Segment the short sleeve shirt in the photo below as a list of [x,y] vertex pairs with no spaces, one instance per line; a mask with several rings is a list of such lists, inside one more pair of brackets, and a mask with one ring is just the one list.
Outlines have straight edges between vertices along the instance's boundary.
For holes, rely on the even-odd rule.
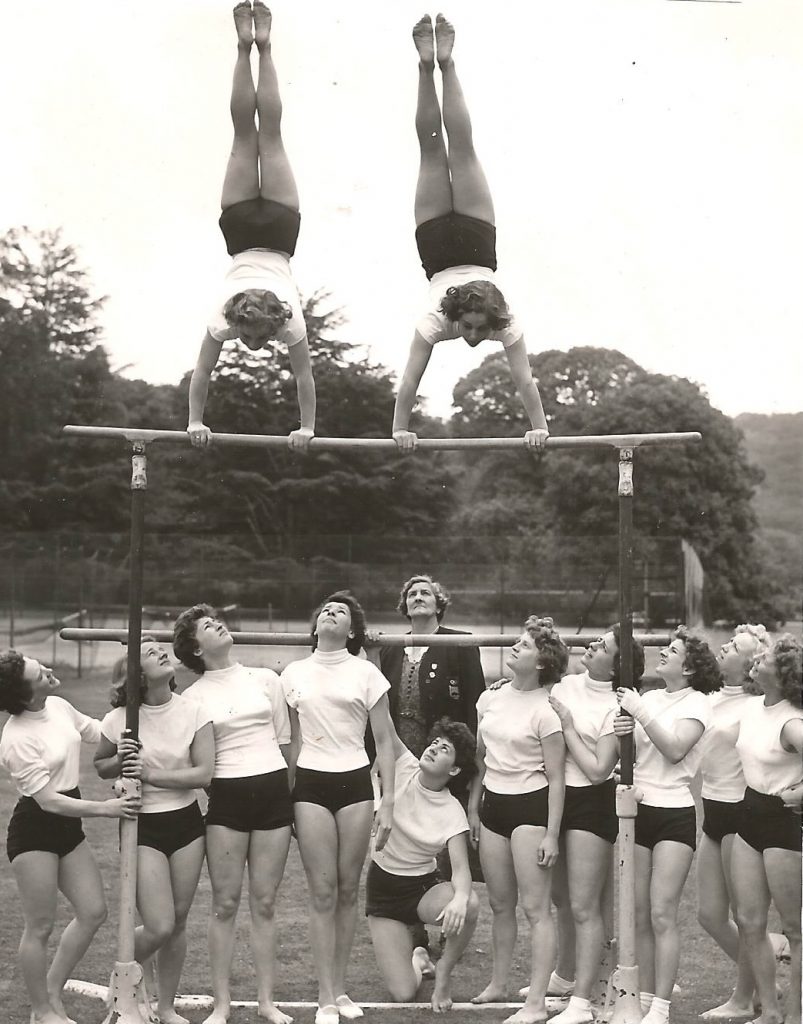
[[[635,724],[635,741],[636,759],[634,767],[634,783],[642,792],[644,805],[660,807],[686,807],[695,805],[689,785],[699,769],[703,747],[699,740],[679,763],[673,765],[656,747],[640,724]],[[664,689],[657,689],[642,695],[643,702],[650,715],[672,732],[681,720],[691,719],[700,722],[706,729],[710,721],[710,706],[708,696],[689,687],[671,693]]]
[[[585,672],[565,676],[553,687],[551,693],[569,708],[572,714],[574,728],[580,738],[591,751],[595,753],[597,743],[601,736],[614,734],[614,720],[618,711],[618,704],[611,683],[594,680]],[[572,756],[571,751],[567,748],[565,777],[567,785],[575,787],[590,786],[591,782]]]
[[478,729],[485,746],[485,788],[496,794],[518,794],[535,791],[548,786],[543,751],[543,740],[556,733],[562,733],[561,721],[548,703],[548,691],[544,688],[526,691],[518,690],[510,683],[497,690],[486,690],[477,701]]
[[[455,339],[461,337],[458,322],[449,320],[440,309],[443,298],[449,287],[456,287],[477,280],[492,281],[503,291],[494,272],[487,267],[471,266],[467,265],[448,268],[434,275],[431,280],[425,311],[416,323],[416,330],[427,343],[433,346],[441,341]],[[504,348],[509,348],[523,337],[523,330],[514,317],[507,327],[489,334],[488,340],[501,342]]]
[[265,249],[249,249],[234,256],[217,303],[207,326],[208,333],[217,341],[231,340],[238,337],[237,330],[228,324],[223,314],[223,309],[227,301],[235,295],[248,290],[270,291],[282,302],[286,303],[292,311],[292,318],[277,331],[277,339],[290,347],[302,341],[306,336],[306,328],[297,287],[292,277],[289,259],[285,254]]

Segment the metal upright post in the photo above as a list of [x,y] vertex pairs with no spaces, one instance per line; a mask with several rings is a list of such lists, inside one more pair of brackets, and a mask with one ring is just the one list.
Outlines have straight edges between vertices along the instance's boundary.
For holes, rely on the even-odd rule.
[[[620,756],[621,781],[617,787],[616,806],[619,819],[618,860],[619,878],[619,895],[618,964],[613,983],[616,1001],[611,1024],[637,1024],[642,1018],[639,995],[639,984],[635,937],[635,855],[634,828],[637,806],[633,777],[634,746],[632,736],[622,737]],[[620,639],[620,683],[626,687],[633,687],[632,586],[633,554],[633,447],[621,447],[619,452],[619,595]]]
[[[120,832],[120,904],[118,930],[118,954],[109,985],[109,1010],[103,1024],[149,1024],[153,1019],[144,989],[142,968],[135,960],[134,938],[136,893],[137,845],[137,820],[122,818]],[[132,445],[130,565],[127,652],[126,699],[126,732],[133,739],[138,739],[140,679],[141,675],[140,655],[143,588],[144,518],[147,484],[147,462],[144,442],[136,441]],[[116,784],[117,792],[137,792],[140,787],[139,780],[120,779]]]

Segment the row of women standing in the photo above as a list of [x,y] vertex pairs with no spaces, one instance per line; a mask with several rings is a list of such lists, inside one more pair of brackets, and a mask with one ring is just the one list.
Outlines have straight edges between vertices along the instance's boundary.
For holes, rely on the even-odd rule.
[[[363,1015],[346,993],[346,968],[357,919],[357,893],[374,817],[374,800],[363,736],[371,719],[383,792],[365,901],[378,962],[394,999],[413,998],[427,959],[407,931],[415,922],[441,923],[448,940],[437,970],[433,1008],[448,1009],[450,972],[469,938],[478,914],[466,852],[467,832],[479,847],[493,918],[494,972],[477,1003],[508,997],[519,897],[532,929],[532,968],[527,1000],[512,1022],[544,1021],[547,989],[573,980],[573,994],[559,1024],[591,1021],[590,995],[605,933],[602,904],[616,829],[612,775],[618,754],[616,737],[636,728],[636,783],[643,794],[636,825],[637,919],[642,1002],[651,1024],[666,1020],[678,962],[677,910],[697,839],[690,783],[702,760],[706,811],[700,861],[701,921],[739,965],[739,981],[725,1014],[757,992],[765,1024],[781,1021],[774,984],[774,961],[766,930],[770,896],[774,897],[790,942],[793,973],[787,1020],[793,1020],[800,959],[800,806],[803,715],[800,710],[801,642],[785,636],[771,647],[760,627],[741,627],[716,660],[704,642],[679,629],[657,666],[666,687],[643,695],[618,688],[619,636],[616,626],[587,649],[581,674],[565,675],[569,654],[549,619],[529,619],[508,660],[512,678],[480,695],[475,768],[473,737],[462,723],[438,722],[418,764],[396,735],[389,715],[386,680],[369,662],[354,656],[365,641],[365,616],[350,594],[330,597],[314,618],[314,654],[287,667],[281,681],[270,671],[244,668],[231,659],[232,637],[207,605],[192,607],[176,620],[174,652],[201,677],[181,697],[171,693],[172,667],[158,644],[143,645],[142,749],[124,737],[122,706],[97,723],[52,694],[58,682],[36,662],[12,653],[1,657],[0,706],[11,712],[0,746],[0,755],[22,794],[9,827],[8,850],[23,900],[25,928],[19,955],[37,1023],[64,1024],[61,988],[105,916],[100,880],[79,824],[83,814],[137,815],[137,800],[83,801],[77,789],[80,740],[99,741],[95,761],[101,776],[133,775],[142,778],[136,955],[143,964],[157,953],[158,1013],[164,1024],[179,1023],[173,1004],[185,951],[185,924],[206,850],[213,897],[209,942],[214,1007],[211,1024],[226,1021],[236,912],[247,867],[260,1012],[271,1021],[287,1020],[273,1003],[276,895],[284,871],[293,821],[309,885],[311,938],[319,985],[317,1024]],[[76,910],[46,973],[45,950],[59,886]],[[446,787],[460,775],[472,781],[467,818]],[[445,845],[452,859],[452,882],[443,882],[435,869],[435,854]],[[557,973],[550,901],[564,908]],[[192,791],[211,782],[205,824]],[[636,674],[641,675],[643,652],[635,645]],[[764,698],[744,695],[753,685]]]

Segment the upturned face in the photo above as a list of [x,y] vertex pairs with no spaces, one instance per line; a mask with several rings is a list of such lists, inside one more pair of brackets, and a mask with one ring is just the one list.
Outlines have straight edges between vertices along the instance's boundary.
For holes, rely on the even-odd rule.
[[767,649],[757,654],[750,670],[750,677],[761,692],[765,694],[777,688],[779,684],[775,657],[773,649]]
[[174,676],[173,666],[167,651],[161,644],[151,641],[146,641],[141,645],[140,654],[141,670],[148,685],[170,679]]
[[581,662],[589,673],[592,678],[601,681],[613,679],[615,657],[618,651],[615,636],[611,630],[596,640],[590,644],[581,658]]
[[433,586],[429,583],[424,581],[417,581],[411,585],[407,593],[406,600],[407,613],[408,617],[418,616],[423,617],[437,615],[437,602]]
[[29,685],[30,695],[27,703],[32,709],[43,706],[44,702],[48,696],[60,687],[60,681],[54,674],[51,668],[43,665],[35,659],[24,657],[24,664],[23,679]]
[[346,641],[353,636],[352,628],[351,611],[347,604],[335,601],[326,603],[321,610],[316,620],[316,632],[319,638],[323,637],[340,642],[341,646],[346,646]]
[[669,645],[661,650],[659,656],[659,662],[656,668],[656,673],[663,678],[666,683],[678,682],[684,677],[684,665],[686,654],[686,645],[682,639],[675,637]]
[[458,770],[455,765],[456,757],[456,749],[449,739],[439,737],[435,737],[424,750],[419,760],[421,771],[427,774],[446,778],[457,774]]
[[511,649],[506,662],[507,666],[515,675],[524,677],[537,673],[540,667],[538,650],[532,637],[525,631]]
[[487,316],[481,312],[463,312],[458,321],[459,332],[469,346],[474,347],[488,338],[491,331]]
[[741,684],[747,692],[758,692],[750,677],[750,671],[754,658],[756,647],[755,641],[748,633],[737,633],[722,645],[716,659],[724,679],[732,684]]
[[196,654],[201,657],[221,655],[231,648],[233,641],[231,635],[225,625],[217,619],[210,616],[205,616],[197,620],[195,635]]

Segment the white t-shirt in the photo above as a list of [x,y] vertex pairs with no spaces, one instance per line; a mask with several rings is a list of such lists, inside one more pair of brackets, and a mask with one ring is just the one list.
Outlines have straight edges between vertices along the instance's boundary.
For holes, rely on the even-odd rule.
[[235,295],[248,290],[270,291],[291,308],[293,317],[277,331],[276,338],[290,347],[302,341],[306,335],[306,328],[297,287],[292,277],[289,260],[285,254],[267,249],[248,249],[234,256],[214,311],[207,325],[208,332],[215,340],[222,341],[230,340],[238,337],[237,329],[230,326],[223,315],[223,309],[227,301]]
[[[212,720],[202,704],[174,693],[164,705],[139,705],[139,739],[141,743],[143,761],[150,768],[166,771],[191,768],[190,748],[197,732]],[[196,799],[195,789],[177,789],[159,788],[144,780],[142,784],[142,812],[147,813],[170,811],[191,805]],[[120,743],[122,733],[126,726],[126,708],[119,707],[111,710],[102,720],[101,731],[106,738],[116,746]]]
[[[680,807],[695,806],[689,785],[698,771],[702,755],[702,737],[678,764],[673,764],[656,748],[638,721],[635,726],[635,747],[634,784],[642,790],[644,805],[659,807]],[[660,725],[673,732],[680,720],[692,719],[700,722],[707,729],[711,714],[708,696],[689,687],[671,693],[664,689],[657,689],[642,695],[645,706]]]
[[512,684],[506,684],[496,691],[486,690],[477,700],[478,730],[486,747],[484,787],[495,794],[519,794],[538,790],[547,787],[542,740],[555,733],[562,733],[560,720],[548,703],[548,691],[543,687],[528,691],[517,690]]
[[49,695],[42,711],[24,711],[9,718],[0,739],[0,762],[12,777],[20,796],[32,796],[51,783],[58,792],[66,792],[78,786],[81,741],[96,745],[100,737],[100,722],[76,710],[69,702],[58,696]]
[[795,786],[803,780],[803,764],[798,753],[786,751],[781,744],[781,732],[788,722],[796,719],[803,720],[803,711],[784,699],[771,706],[765,706],[763,697],[758,697],[757,702],[741,720],[736,749],[741,760],[747,786],[760,793],[768,795],[778,795],[785,789]]
[[[492,281],[505,294],[492,270],[486,267],[463,265],[448,268],[434,275],[430,282],[426,309],[416,324],[416,330],[427,343],[433,346],[442,340],[452,340],[461,336],[458,322],[449,320],[439,309],[448,288],[455,287],[477,280]],[[523,337],[523,331],[514,317],[507,328],[488,334],[488,340],[500,341],[504,348],[508,348]]]
[[290,743],[289,717],[278,675],[270,669],[246,667],[236,664],[226,669],[207,671],[183,693],[184,697],[201,703],[213,724],[215,740],[215,778],[241,778],[270,773],[287,767],[279,745]]
[[752,715],[757,702],[762,703],[762,698],[746,694],[740,686],[724,686],[721,690],[710,695],[711,719],[709,726],[700,742],[701,752],[702,798],[736,804],[744,797],[745,783],[741,762],[735,746],[741,720],[744,714]]
[[287,703],[298,712],[301,732],[301,746],[297,763],[298,767],[319,771],[336,772],[350,771],[370,764],[363,744],[369,712],[389,689],[389,683],[376,666],[366,660],[353,656],[344,649],[336,652],[315,651],[310,657],[289,664],[282,673],[282,684]]
[[395,762],[395,799],[393,815],[393,827],[387,842],[381,851],[373,850],[372,859],[384,870],[397,875],[418,876],[437,870],[436,856],[452,837],[468,832],[469,827],[466,814],[459,802],[447,789],[436,791],[430,790],[421,785],[419,761],[406,749]]
[[[592,752],[596,751],[597,742],[601,736],[614,734],[613,722],[618,712],[618,703],[610,681],[596,681],[586,672],[564,676],[551,690],[551,694],[567,706],[571,712],[575,730],[580,738]],[[592,784],[577,763],[567,745],[565,777],[566,784],[575,787],[585,787]]]

